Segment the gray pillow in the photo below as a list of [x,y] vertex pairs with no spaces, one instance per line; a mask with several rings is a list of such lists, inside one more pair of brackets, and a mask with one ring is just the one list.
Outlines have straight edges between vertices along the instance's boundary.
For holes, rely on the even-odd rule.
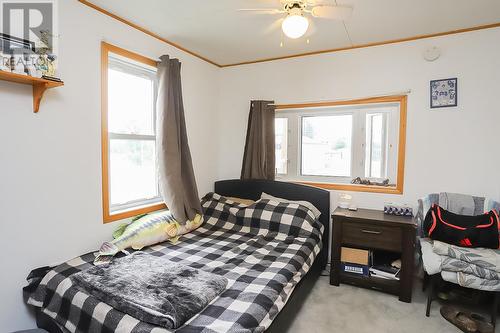
[[272,200],[275,201],[287,203],[293,203],[300,204],[304,206],[305,206],[312,211],[315,218],[319,219],[321,212],[311,203],[307,201],[295,201],[282,198],[275,197],[264,192],[261,195],[260,199]]

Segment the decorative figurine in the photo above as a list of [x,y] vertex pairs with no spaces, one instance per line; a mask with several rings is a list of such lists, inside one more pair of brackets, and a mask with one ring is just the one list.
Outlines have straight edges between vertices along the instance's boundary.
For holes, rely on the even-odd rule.
[[9,55],[7,55],[2,52],[0,52],[0,71],[12,72],[10,64],[11,62],[11,56]]
[[23,75],[27,75],[25,68],[23,55],[17,54],[16,54],[11,57],[11,66],[12,72],[18,74]]
[[55,62],[57,57],[53,54],[49,54],[48,57],[48,70],[46,76],[55,77],[56,77],[56,64]]
[[38,77],[38,78],[42,77],[42,72],[37,70],[37,69],[33,60],[33,57],[30,57],[28,61],[26,63],[25,68],[28,75],[34,77]]
[[56,77],[56,67],[55,62],[56,56],[52,54],[46,55],[48,54],[41,54],[37,59],[35,63],[35,68],[37,72],[41,73],[41,75],[51,77]]

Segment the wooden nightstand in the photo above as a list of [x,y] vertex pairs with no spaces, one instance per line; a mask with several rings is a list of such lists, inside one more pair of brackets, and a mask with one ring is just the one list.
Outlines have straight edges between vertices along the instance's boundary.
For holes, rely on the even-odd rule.
[[[413,277],[415,241],[416,237],[416,225],[411,217],[406,217],[384,214],[383,211],[364,209],[353,211],[337,208],[332,215],[333,222],[330,285],[339,286],[340,282],[347,283],[362,287],[374,289],[398,295],[400,301],[411,302]],[[389,280],[340,272],[342,246],[371,250],[382,250],[401,253],[401,264],[400,280]]]

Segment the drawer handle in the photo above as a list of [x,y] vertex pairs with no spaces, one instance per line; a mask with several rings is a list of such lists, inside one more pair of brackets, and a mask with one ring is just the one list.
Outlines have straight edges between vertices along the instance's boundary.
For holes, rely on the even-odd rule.
[[379,235],[383,232],[380,231],[377,231],[369,230],[362,229],[361,232],[363,233],[370,234]]

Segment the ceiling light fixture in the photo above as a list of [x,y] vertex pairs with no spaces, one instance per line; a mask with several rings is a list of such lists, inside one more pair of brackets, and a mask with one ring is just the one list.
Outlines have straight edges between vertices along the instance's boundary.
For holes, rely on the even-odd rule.
[[292,39],[296,39],[302,37],[307,31],[309,26],[309,22],[307,18],[303,16],[301,8],[292,8],[289,14],[284,20],[282,24],[282,30],[284,34],[288,37]]
[[316,2],[320,0],[280,0],[280,2],[283,6],[282,9],[270,8],[256,8],[238,9],[238,11],[262,13],[275,14],[279,15],[284,14],[288,15],[284,19],[281,25],[283,33],[289,38],[296,39],[305,35],[309,27],[309,19],[305,16],[306,14],[310,15],[314,18],[320,18],[344,21],[348,19],[352,14],[353,8],[349,6],[339,6],[336,2],[328,4],[320,3]]

